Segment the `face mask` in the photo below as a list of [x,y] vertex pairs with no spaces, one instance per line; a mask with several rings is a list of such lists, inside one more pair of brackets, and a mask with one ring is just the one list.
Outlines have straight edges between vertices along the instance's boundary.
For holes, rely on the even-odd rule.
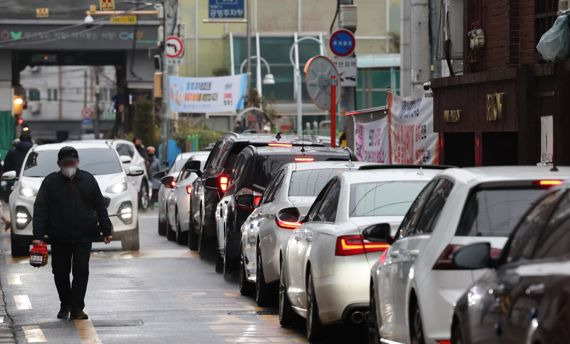
[[60,169],[63,175],[69,178],[71,178],[76,174],[77,168],[75,167],[65,167]]

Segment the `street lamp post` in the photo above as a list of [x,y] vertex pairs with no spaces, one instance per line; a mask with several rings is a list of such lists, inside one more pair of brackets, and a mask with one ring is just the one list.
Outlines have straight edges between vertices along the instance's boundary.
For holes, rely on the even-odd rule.
[[[295,40],[290,49],[289,54],[290,62],[294,69],[295,73],[296,97],[297,126],[297,135],[301,137],[303,133],[302,122],[302,82],[299,59],[298,46],[300,42],[308,40],[314,41],[320,44],[320,49],[321,55],[325,55],[324,54],[326,48],[322,40],[311,36],[308,36],[297,39],[297,33],[295,33]],[[293,52],[295,52],[295,60],[293,57]]]
[[250,56],[242,61],[240,68],[240,73],[243,74],[244,72],[244,68],[249,60],[255,59],[263,63],[267,69],[267,73],[263,79],[261,82],[261,71],[260,64],[258,61],[257,70],[257,87],[259,95],[262,96],[262,85],[271,85],[275,84],[275,80],[274,76],[271,72],[269,63],[263,57],[255,55],[257,56]]

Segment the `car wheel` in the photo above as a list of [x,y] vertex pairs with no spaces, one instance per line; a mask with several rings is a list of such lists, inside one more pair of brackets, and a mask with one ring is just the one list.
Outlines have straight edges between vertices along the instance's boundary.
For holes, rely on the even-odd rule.
[[29,255],[29,244],[26,242],[21,242],[17,239],[16,239],[14,235],[11,235],[11,256],[14,257],[21,257]]
[[279,286],[279,299],[278,303],[279,315],[279,321],[281,326],[286,327],[292,325],[292,324],[296,318],[296,315],[290,303],[287,293],[287,288],[286,284],[285,275],[283,271],[283,263],[281,267]]
[[412,344],[425,344],[425,338],[423,332],[423,327],[421,315],[420,310],[417,304],[417,301],[414,301],[411,308],[410,317],[410,335]]
[[263,271],[262,259],[260,250],[258,245],[257,249],[256,262],[256,270],[255,297],[256,301],[259,306],[267,306],[271,304],[273,294],[271,289],[272,289],[270,285],[266,284]]
[[149,207],[149,194],[147,181],[143,179],[141,182],[141,187],[139,191],[139,209],[143,210],[147,210]]
[[377,314],[375,298],[374,286],[371,282],[370,289],[369,307],[368,326],[368,344],[376,344],[380,343],[379,327],[378,326]]
[[159,218],[158,225],[158,234],[161,236],[165,236],[167,232],[167,226],[168,226],[166,221],[164,220],[160,220],[160,216]]
[[188,240],[188,231],[182,232],[180,222],[177,215],[176,220],[176,230],[177,228],[176,235],[176,242],[181,245],[183,245],[187,244]]
[[138,251],[140,248],[139,227],[138,224],[134,231],[133,229],[132,234],[127,235],[127,237],[122,239],[121,242],[121,246],[123,250],[128,251]]
[[312,274],[309,268],[307,280],[306,293],[307,300],[306,301],[307,306],[306,327],[306,335],[309,342],[315,342],[319,341],[321,333],[322,327],[320,322],[318,306],[315,293]]
[[243,250],[241,254],[240,252],[240,266],[239,285],[239,289],[241,294],[245,296],[250,296],[253,294],[254,288],[254,284],[250,282],[247,278],[246,267],[245,258],[243,255]]
[[[175,241],[176,239],[176,232],[172,230],[171,225],[168,221],[167,223],[166,230],[166,236],[168,241]],[[177,215],[175,212],[175,222],[177,218]]]
[[190,250],[195,251],[198,249],[198,235],[195,230],[193,223],[192,214],[190,214],[189,224],[188,239],[187,243]]
[[451,343],[454,344],[461,344],[465,342],[463,339],[463,336],[460,324],[458,321],[456,321],[453,326],[451,336]]
[[225,279],[231,279],[232,275],[236,270],[236,265],[237,265],[234,260],[228,258],[227,253],[227,245],[225,249],[224,255],[225,256],[221,257],[223,265],[223,275]]
[[[201,258],[204,258],[207,254],[207,242],[203,226],[203,217],[202,208],[200,211],[200,220],[198,236],[198,252]],[[216,271],[219,272],[218,270],[216,267]]]

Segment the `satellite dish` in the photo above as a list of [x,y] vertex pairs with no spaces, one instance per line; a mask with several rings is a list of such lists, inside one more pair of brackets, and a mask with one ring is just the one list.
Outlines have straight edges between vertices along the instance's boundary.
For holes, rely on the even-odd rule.
[[320,55],[312,58],[306,63],[305,67],[306,83],[307,91],[314,104],[319,108],[323,110],[330,110],[332,76],[335,76],[337,81],[336,93],[336,98],[337,104],[340,100],[341,88],[339,84],[340,76],[334,63],[328,58]]

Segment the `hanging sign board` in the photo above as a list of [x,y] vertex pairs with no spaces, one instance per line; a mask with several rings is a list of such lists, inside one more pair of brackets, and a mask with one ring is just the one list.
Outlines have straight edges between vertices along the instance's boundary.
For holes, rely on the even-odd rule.
[[209,0],[208,7],[208,18],[212,20],[237,19],[244,19],[245,15],[244,0]]
[[335,64],[340,76],[340,83],[342,87],[357,87],[357,64],[356,57],[336,57],[336,56],[331,59]]

